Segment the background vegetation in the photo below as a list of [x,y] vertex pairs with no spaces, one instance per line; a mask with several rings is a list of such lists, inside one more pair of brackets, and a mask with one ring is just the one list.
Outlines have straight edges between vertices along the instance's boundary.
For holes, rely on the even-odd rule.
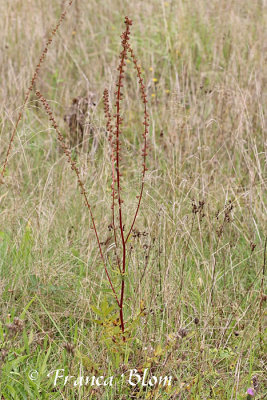
[[[68,138],[69,130],[64,118],[74,98],[92,92],[96,102],[89,120],[92,135],[88,140],[88,151],[73,151],[87,189],[106,256],[112,261],[113,254],[109,239],[111,185],[111,175],[102,99],[104,87],[114,92],[124,15],[133,19],[131,42],[142,66],[149,100],[150,128],[150,150],[143,202],[128,253],[126,307],[128,323],[133,322],[130,341],[125,345],[116,340],[116,316],[112,308],[114,301],[104,274],[89,216],[79,192],[76,180],[56,142],[56,135],[33,93],[18,129],[0,194],[0,367],[0,391],[4,399],[247,399],[247,388],[254,387],[256,399],[265,399],[264,374],[264,246],[266,234],[266,143],[264,113],[266,74],[266,2],[259,0],[161,1],[75,0],[51,46],[36,85],[48,100],[63,134]],[[0,67],[0,153],[2,166],[12,129],[36,64],[49,33],[63,10],[64,1],[0,1],[1,60]],[[137,94],[136,74],[129,61],[126,76],[124,123],[123,185],[125,194],[124,213],[130,224],[136,201],[140,173],[142,105]],[[157,376],[173,375],[173,385],[167,390],[161,387],[145,388],[117,384],[110,388],[55,386],[46,373],[63,367],[68,375],[119,375],[130,367],[142,370],[147,367]],[[31,380],[29,375],[32,370],[38,371],[37,380]]]

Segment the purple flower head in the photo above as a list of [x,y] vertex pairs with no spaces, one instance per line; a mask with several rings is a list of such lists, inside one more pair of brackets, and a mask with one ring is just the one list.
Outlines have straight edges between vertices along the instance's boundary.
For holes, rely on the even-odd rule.
[[247,391],[247,394],[253,397],[255,394],[255,392],[253,388],[249,388]]

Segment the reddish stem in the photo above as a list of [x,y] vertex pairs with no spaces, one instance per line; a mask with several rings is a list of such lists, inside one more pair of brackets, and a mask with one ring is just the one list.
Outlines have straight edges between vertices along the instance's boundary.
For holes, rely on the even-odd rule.
[[[121,329],[123,334],[125,329],[124,325],[123,304],[124,306],[125,284],[126,260],[126,243],[130,235],[136,220],[139,210],[143,193],[145,173],[147,169],[146,167],[147,145],[148,122],[147,105],[146,107],[147,101],[145,92],[145,88],[141,74],[141,68],[137,65],[137,60],[129,43],[130,25],[132,25],[132,21],[127,17],[125,17],[126,30],[122,33],[122,50],[120,56],[121,60],[118,69],[119,73],[117,85],[117,91],[115,92],[116,100],[115,129],[115,145],[112,141],[112,155],[115,151],[115,165],[117,188],[116,195],[117,193],[119,212],[119,225],[122,247],[122,268],[120,268],[121,274],[121,280],[120,311],[120,315]],[[122,205],[123,201],[121,197],[120,170],[120,142],[119,137],[121,132],[119,127],[122,123],[122,119],[120,115],[120,102],[122,98],[122,94],[121,89],[123,86],[122,82],[124,77],[124,73],[125,61],[127,57],[127,52],[129,52],[133,60],[139,81],[142,100],[144,104],[144,131],[143,135],[144,141],[144,146],[142,150],[143,164],[142,179],[138,203],[130,229],[125,240],[122,213]],[[108,111],[108,107],[107,92],[106,95],[106,115],[108,120],[107,125],[110,129],[110,115]],[[113,217],[114,235],[116,238],[115,229],[114,207],[115,191],[113,186],[113,203],[112,207],[113,211]],[[115,180],[114,175],[112,175],[112,182],[114,187]],[[114,158],[112,158],[112,167],[114,173]],[[125,340],[124,335],[122,340]]]
[[122,97],[121,94],[121,89],[123,86],[122,82],[124,75],[123,76],[124,69],[127,50],[127,43],[129,38],[131,21],[126,17],[125,19],[126,29],[122,36],[122,45],[123,49],[120,56],[121,60],[118,70],[119,70],[119,76],[117,86],[118,88],[116,94],[116,153],[116,165],[117,185],[117,189],[119,212],[119,223],[120,231],[122,246],[122,271],[121,278],[122,280],[121,285],[120,308],[120,315],[121,329],[124,334],[124,328],[123,305],[124,300],[125,280],[126,258],[126,245],[124,237],[123,225],[122,218],[122,204],[120,182],[120,153],[119,155],[120,145],[119,137],[120,131],[120,126],[122,122],[120,115],[120,102]]

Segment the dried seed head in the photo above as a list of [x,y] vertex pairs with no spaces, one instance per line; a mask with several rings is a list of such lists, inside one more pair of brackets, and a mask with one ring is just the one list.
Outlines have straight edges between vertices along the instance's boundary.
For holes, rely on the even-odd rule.
[[23,329],[24,323],[25,322],[21,320],[17,317],[14,318],[14,323],[19,329]]
[[183,338],[187,336],[187,330],[183,328],[181,328],[178,332],[178,336],[183,339]]
[[63,342],[63,347],[65,348],[67,352],[73,355],[74,355],[74,351],[75,347],[72,343],[66,342],[64,344]]
[[255,249],[256,245],[256,244],[251,241],[250,244],[251,252],[252,254]]
[[259,381],[257,376],[253,376],[252,380],[253,386],[256,392],[260,391],[259,390]]
[[8,354],[8,351],[7,350],[3,348],[2,350],[1,348],[0,355],[0,360],[3,361],[4,361]]

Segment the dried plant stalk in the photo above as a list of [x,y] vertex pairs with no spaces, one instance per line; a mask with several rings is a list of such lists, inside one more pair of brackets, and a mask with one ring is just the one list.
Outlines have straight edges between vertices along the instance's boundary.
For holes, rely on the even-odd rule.
[[[130,33],[130,27],[133,23],[126,15],[125,22],[126,28],[121,37],[122,50],[120,54],[120,62],[118,68],[119,73],[116,85],[117,89],[115,92],[115,108],[116,112],[113,116],[115,120],[115,128],[112,130],[111,115],[109,105],[107,88],[104,92],[105,115],[107,119],[107,130],[109,134],[109,139],[111,146],[112,176],[112,221],[114,236],[114,240],[117,254],[119,245],[117,236],[117,228],[115,224],[115,199],[117,199],[118,211],[118,235],[119,233],[122,252],[122,262],[117,258],[118,267],[121,273],[120,315],[121,327],[123,333],[125,331],[123,311],[125,287],[126,257],[126,245],[135,223],[139,210],[143,193],[145,173],[147,169],[146,167],[147,147],[147,138],[149,123],[149,117],[147,111],[147,97],[145,93],[145,87],[141,73],[141,69],[129,41]],[[121,151],[121,145],[120,136],[122,132],[121,127],[123,120],[121,116],[121,102],[123,98],[122,90],[127,56],[128,52],[132,59],[137,73],[138,81],[140,88],[141,98],[144,105],[144,118],[143,122],[144,128],[143,136],[144,142],[142,153],[143,162],[142,167],[142,178],[140,192],[137,206],[128,234],[124,235],[124,229],[122,207],[123,201],[121,193],[121,183],[120,179],[121,175],[120,169]]]
[[51,44],[55,35],[57,32],[66,15],[68,10],[72,4],[74,0],[69,0],[67,7],[61,14],[59,19],[57,23],[53,29],[49,37],[41,54],[38,64],[37,64],[32,77],[30,85],[27,90],[21,110],[18,116],[12,132],[2,169],[0,173],[0,184],[4,182],[4,176],[6,169],[11,150],[16,132],[20,121],[24,112],[26,106],[29,99],[30,93],[32,92],[35,83],[39,74],[41,67],[45,60],[49,47]]

